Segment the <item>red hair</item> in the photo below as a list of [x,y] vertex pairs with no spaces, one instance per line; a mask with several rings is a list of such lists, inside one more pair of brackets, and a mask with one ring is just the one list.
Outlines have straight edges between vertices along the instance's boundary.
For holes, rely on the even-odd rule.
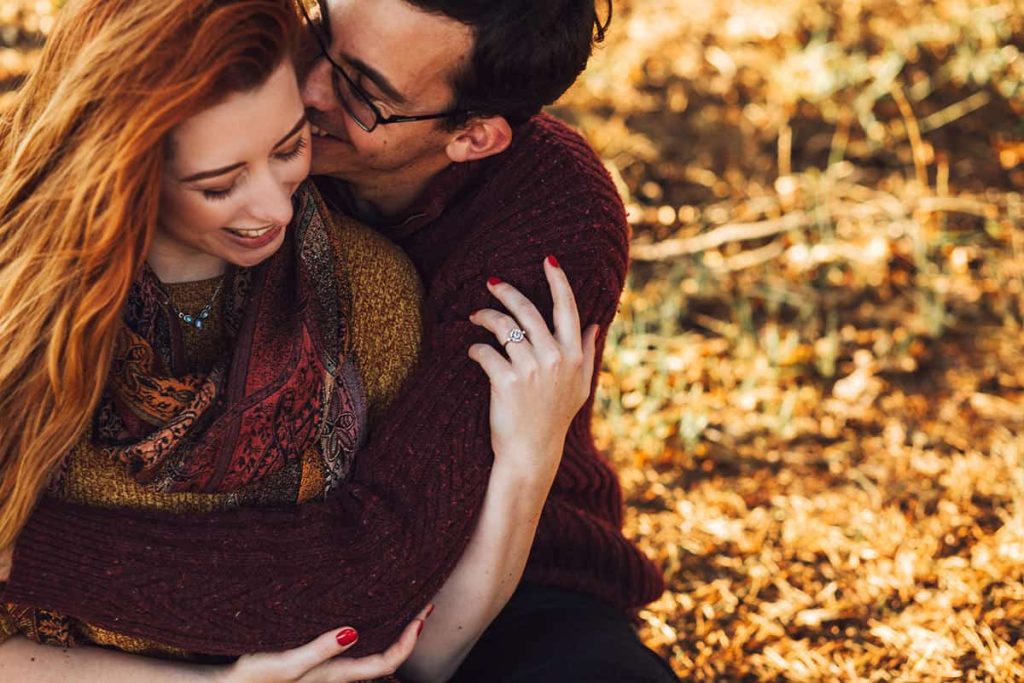
[[0,118],[0,319],[0,550],[13,542],[56,466],[85,432],[106,381],[127,295],[143,264],[158,218],[160,181],[169,133],[182,122],[237,92],[257,88],[296,50],[300,26],[291,0],[70,0],[61,12],[36,69]]

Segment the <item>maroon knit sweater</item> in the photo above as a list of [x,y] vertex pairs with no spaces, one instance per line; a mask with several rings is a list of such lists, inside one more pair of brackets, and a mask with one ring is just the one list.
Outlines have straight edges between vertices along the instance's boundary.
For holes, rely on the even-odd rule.
[[[550,317],[551,300],[541,264],[546,255],[556,255],[573,284],[584,326],[597,321],[605,333],[614,316],[627,271],[627,227],[621,202],[599,159],[579,136],[551,117],[539,115],[516,131],[515,143],[502,155],[447,170],[427,190],[408,221],[384,231],[404,247],[423,277],[427,288],[423,359],[358,460],[352,480],[329,501],[285,510],[251,509],[188,515],[82,507],[45,498],[17,541],[14,567],[3,600],[58,610],[94,624],[195,652],[230,655],[296,646],[331,628],[351,623],[362,634],[356,654],[382,650],[440,587],[466,547],[481,508],[491,466],[487,377],[467,355],[469,345],[494,338],[467,320],[472,311],[497,305],[484,284],[493,275],[517,286]],[[525,580],[586,592],[625,610],[656,599],[663,589],[660,573],[621,533],[623,503],[617,478],[593,443],[590,429],[592,398],[571,425],[561,466],[543,514]]]

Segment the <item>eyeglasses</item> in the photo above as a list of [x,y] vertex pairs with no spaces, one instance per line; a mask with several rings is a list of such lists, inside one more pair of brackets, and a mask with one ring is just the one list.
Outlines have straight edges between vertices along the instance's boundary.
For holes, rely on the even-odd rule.
[[331,66],[331,80],[335,95],[342,107],[357,125],[366,132],[372,132],[380,125],[441,119],[470,113],[466,111],[455,109],[433,114],[384,116],[369,96],[330,55],[330,31],[323,26],[323,17],[326,15],[322,0],[317,0],[318,13],[315,19],[311,17],[304,1],[300,0],[297,3],[318,46],[322,55]]

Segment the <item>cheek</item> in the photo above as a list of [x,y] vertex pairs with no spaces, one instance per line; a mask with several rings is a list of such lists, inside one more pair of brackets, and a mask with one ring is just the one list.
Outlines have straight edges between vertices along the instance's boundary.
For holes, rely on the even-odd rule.
[[172,192],[163,193],[161,199],[160,224],[170,232],[182,236],[196,236],[202,231],[219,228],[228,224],[231,212],[231,202],[230,198],[221,202],[211,202],[197,193]]
[[312,143],[307,141],[307,150],[305,154],[293,164],[295,169],[289,169],[290,178],[290,182],[299,183],[306,179],[310,174],[312,166],[312,154],[310,148]]

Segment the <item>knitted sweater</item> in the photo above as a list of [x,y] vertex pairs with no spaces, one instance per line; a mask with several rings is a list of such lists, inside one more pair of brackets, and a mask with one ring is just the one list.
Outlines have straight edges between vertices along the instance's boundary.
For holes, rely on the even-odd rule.
[[[335,227],[344,264],[342,286],[349,295],[343,303],[351,351],[354,355],[368,409],[370,430],[397,394],[416,362],[421,337],[421,286],[413,266],[399,248],[371,229],[352,220],[337,220]],[[324,497],[326,483],[317,466],[318,452],[311,452],[257,482],[228,493],[210,494],[191,492],[168,493],[149,490],[130,475],[124,464],[96,445],[87,432],[65,458],[60,477],[50,485],[50,495],[59,499],[98,507],[161,510],[177,513],[233,509],[240,507],[284,505],[299,500]],[[35,606],[0,602],[0,643],[17,634],[41,643],[63,647],[94,643],[139,654],[192,658],[192,654],[148,639],[132,637]],[[184,324],[181,329],[187,372],[208,372],[216,362],[233,348],[234,340],[228,332],[223,309],[218,305],[202,330]],[[220,277],[210,280],[162,285],[173,308],[179,311],[197,311],[215,299],[224,279]]]
[[[193,651],[228,654],[295,646],[339,624],[354,624],[362,635],[355,654],[382,650],[441,586],[468,543],[482,505],[493,456],[490,448],[487,377],[466,355],[470,344],[495,340],[467,320],[472,311],[497,305],[484,285],[494,275],[520,288],[550,319],[551,301],[541,264],[546,255],[556,255],[573,283],[583,324],[598,323],[602,329],[599,350],[615,313],[627,270],[628,231],[620,199],[599,160],[580,137],[549,116],[538,116],[517,130],[514,144],[502,155],[448,169],[435,180],[406,222],[385,230],[409,255],[426,283],[422,361],[386,414],[367,448],[359,454],[352,480],[330,502],[305,504],[290,510],[248,510],[179,516],[82,508],[46,498],[19,539],[5,600],[50,607],[108,627]],[[557,479],[545,508],[527,569],[527,580],[582,591],[625,610],[656,599],[663,589],[660,573],[621,533],[622,499],[616,475],[593,444],[590,429],[592,399],[572,422]],[[238,575],[262,578],[243,593],[237,590]]]

